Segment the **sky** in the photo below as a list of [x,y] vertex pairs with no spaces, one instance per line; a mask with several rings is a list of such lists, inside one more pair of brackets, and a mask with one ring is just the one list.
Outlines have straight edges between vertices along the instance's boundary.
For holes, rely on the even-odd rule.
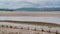
[[30,7],[34,7],[39,8],[44,7],[42,8],[47,7],[60,7],[60,0],[0,0],[0,8],[4,8],[13,9],[20,8],[24,8],[28,7],[26,8]]

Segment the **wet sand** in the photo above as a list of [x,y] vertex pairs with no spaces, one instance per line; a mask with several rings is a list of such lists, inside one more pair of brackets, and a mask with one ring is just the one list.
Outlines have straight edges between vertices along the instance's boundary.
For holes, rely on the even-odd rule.
[[51,33],[47,32],[37,31],[27,30],[21,29],[17,29],[5,28],[1,28],[3,29],[2,31],[0,27],[0,34],[57,34],[55,33]]
[[45,17],[59,17],[60,15],[60,11],[0,11],[0,16],[34,16]]
[[[28,24],[10,23],[10,22],[8,22],[7,23],[5,22],[5,25],[4,22],[0,22],[0,34],[56,34],[56,33],[59,33],[60,34],[60,27],[47,27],[47,26],[38,26],[38,25],[32,25],[31,23],[29,26]],[[28,27],[29,27],[29,30]],[[22,26],[20,27],[20,26]],[[37,29],[35,30],[35,29]],[[2,23],[2,24],[1,23]],[[13,25],[14,24],[14,25]],[[3,26],[2,25],[3,25]],[[28,26],[27,26],[28,25]],[[22,28],[21,28],[22,27]]]

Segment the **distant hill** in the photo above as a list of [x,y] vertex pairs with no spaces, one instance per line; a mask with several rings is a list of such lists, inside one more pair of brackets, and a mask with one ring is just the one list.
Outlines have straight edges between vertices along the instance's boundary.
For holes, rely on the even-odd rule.
[[17,9],[0,9],[0,11],[5,11],[3,10],[8,11],[20,10],[23,11],[21,10],[33,11],[60,11],[60,8],[19,8]]
[[12,9],[0,9],[0,11],[15,11]]
[[60,8],[19,8],[15,10],[24,10],[35,11],[60,11]]

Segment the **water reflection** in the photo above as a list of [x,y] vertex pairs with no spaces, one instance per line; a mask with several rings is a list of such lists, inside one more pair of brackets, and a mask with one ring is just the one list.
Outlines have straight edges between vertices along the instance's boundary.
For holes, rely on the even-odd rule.
[[35,17],[25,16],[13,17],[8,17],[0,16],[0,20],[11,20],[22,21],[31,21],[42,22],[48,22],[53,23],[60,24],[60,18],[58,17]]

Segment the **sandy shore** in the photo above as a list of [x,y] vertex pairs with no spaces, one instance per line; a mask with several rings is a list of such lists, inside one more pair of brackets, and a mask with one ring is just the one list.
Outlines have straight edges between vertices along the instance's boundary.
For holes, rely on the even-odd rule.
[[36,33],[43,34],[54,34],[59,33],[60,34],[60,27],[56,26],[58,27],[51,26],[48,26],[44,25],[46,26],[39,25],[35,25],[29,24],[29,25],[25,23],[25,24],[22,23],[18,24],[20,23],[16,23],[4,22],[0,22],[0,34],[10,34],[8,33],[13,34],[17,34],[15,33],[20,34],[38,34]]
[[37,31],[27,30],[19,29],[15,29],[5,28],[1,28],[3,29],[2,31],[0,27],[0,34],[57,34],[55,33],[51,33],[47,32]]
[[0,16],[34,16],[45,17],[59,17],[60,15],[60,11],[48,11],[50,12],[46,11],[0,11]]

